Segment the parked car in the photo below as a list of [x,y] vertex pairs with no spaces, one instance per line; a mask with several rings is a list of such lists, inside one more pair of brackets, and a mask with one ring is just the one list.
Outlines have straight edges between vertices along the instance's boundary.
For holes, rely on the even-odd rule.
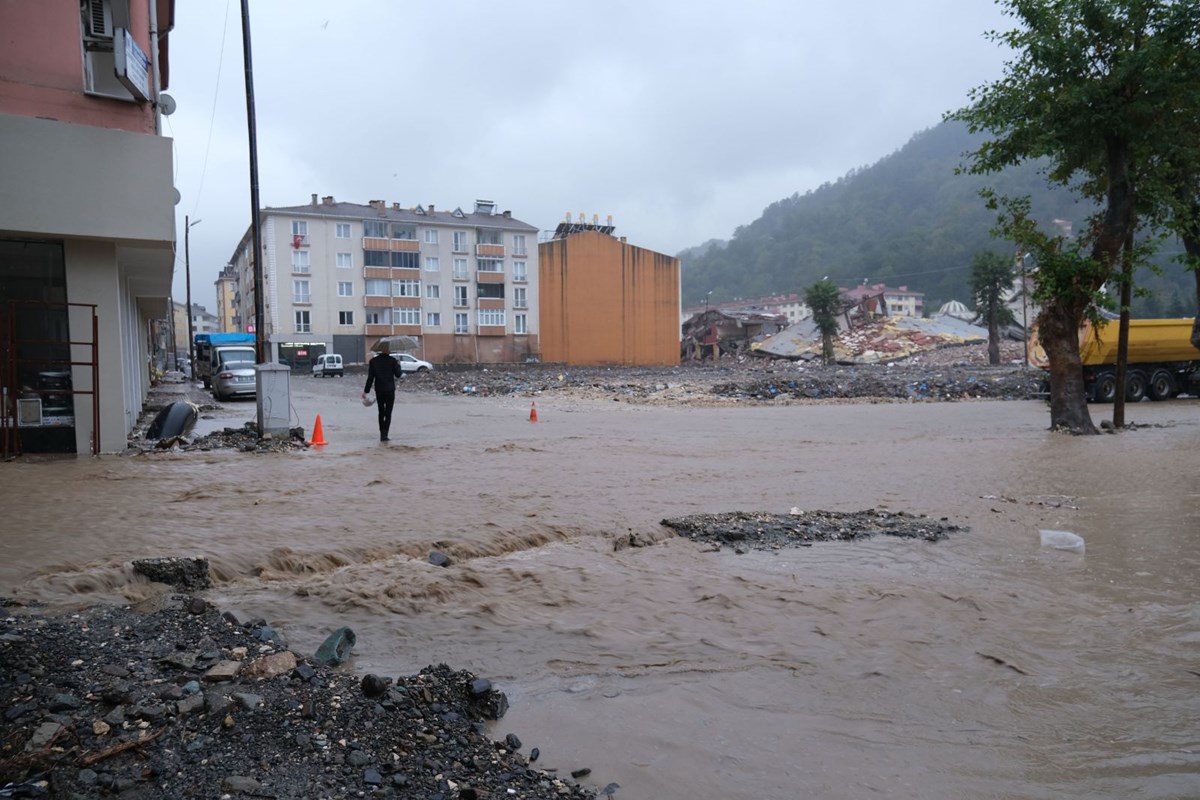
[[234,361],[223,364],[211,378],[213,395],[218,400],[223,400],[236,396],[256,396],[256,367],[254,361]]
[[343,360],[341,355],[337,354],[325,354],[318,356],[312,367],[312,376],[319,377],[335,376],[340,377],[344,376]]
[[419,359],[407,353],[402,353],[395,356],[400,363],[402,372],[406,373],[415,372],[425,372],[433,370],[433,366],[430,362]]

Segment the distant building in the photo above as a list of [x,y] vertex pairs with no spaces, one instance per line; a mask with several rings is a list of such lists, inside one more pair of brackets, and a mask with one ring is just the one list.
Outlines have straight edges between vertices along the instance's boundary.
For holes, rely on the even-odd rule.
[[679,259],[629,244],[624,239],[612,236],[612,225],[573,223],[568,220],[557,227],[554,238],[539,244],[539,275],[542,360],[577,365],[678,365],[680,354],[679,306],[680,272]]
[[[313,195],[310,204],[261,210],[264,286],[262,326],[274,360],[283,360],[298,369],[307,369],[319,354],[340,353],[347,363],[365,362],[372,346],[383,337],[403,334],[417,340],[416,355],[432,362],[491,363],[520,362],[538,353],[537,278],[537,228],[496,210],[493,202],[479,199],[470,210],[435,210],[433,205],[408,208],[378,199],[362,205]],[[237,331],[256,332],[256,309],[251,230],[247,231],[229,259],[234,280],[232,325]]]
[[217,298],[216,327],[216,332],[238,332],[240,323],[237,311],[238,290],[236,269],[231,265],[226,265],[215,282],[216,298]]
[[849,289],[838,289],[845,302],[858,304],[881,296],[886,306],[886,314],[893,316],[923,317],[924,313],[924,293],[910,290],[907,286],[892,288],[883,283],[869,284],[864,283]]
[[154,369],[167,360],[158,348],[169,344],[170,297],[175,257],[175,202],[172,141],[161,135],[160,116],[169,71],[168,44],[175,4],[170,0],[87,0],[83,2],[0,2],[0,251],[0,390],[16,404],[0,403],[0,455],[24,452],[122,452],[144,406]]

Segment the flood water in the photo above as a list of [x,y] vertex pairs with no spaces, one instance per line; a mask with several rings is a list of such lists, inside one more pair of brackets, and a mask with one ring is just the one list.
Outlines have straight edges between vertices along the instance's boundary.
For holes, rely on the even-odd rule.
[[[1117,435],[1076,438],[1049,433],[1046,406],[1031,402],[672,408],[539,396],[537,424],[528,422],[529,399],[400,394],[390,445],[379,444],[373,409],[358,404],[359,380],[292,380],[293,421],[309,430],[320,413],[328,446],[296,454],[185,453],[0,463],[7,512],[0,538],[0,593],[68,607],[96,601],[138,601],[162,591],[128,573],[129,559],[177,554],[209,557],[217,582],[209,599],[263,617],[286,632],[295,651],[310,655],[332,629],[347,624],[359,634],[352,670],[404,675],[440,661],[491,679],[510,696],[511,709],[492,734],[516,733],[548,769],[592,769],[586,784],[620,783],[618,798],[1196,798],[1200,790],[1200,401],[1184,400],[1130,406],[1126,419],[1143,426]],[[950,518],[971,530],[936,544],[883,539],[737,556],[670,536],[659,520],[699,512],[792,510],[884,508]],[[1087,540],[1084,553],[1041,549],[1039,529],[1071,530]],[[234,403],[211,427],[253,418],[254,403]],[[657,543],[636,548],[614,546],[632,531]],[[452,557],[449,569],[427,563],[433,549]],[[1097,422],[1112,408],[1093,406]]]

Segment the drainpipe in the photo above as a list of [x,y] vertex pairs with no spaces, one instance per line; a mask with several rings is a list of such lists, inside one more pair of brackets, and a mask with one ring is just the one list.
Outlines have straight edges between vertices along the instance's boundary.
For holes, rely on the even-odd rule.
[[157,0],[149,0],[149,6],[151,58],[153,78],[152,105],[155,117],[155,135],[162,135],[161,116],[161,107],[159,101],[161,89],[161,80],[159,60],[159,41],[157,15]]

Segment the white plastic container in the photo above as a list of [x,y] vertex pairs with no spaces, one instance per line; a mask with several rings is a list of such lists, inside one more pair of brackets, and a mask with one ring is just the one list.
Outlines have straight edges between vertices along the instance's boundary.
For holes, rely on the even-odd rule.
[[1085,543],[1083,538],[1072,532],[1056,530],[1040,530],[1041,546],[1045,548],[1078,552],[1082,553],[1085,549]]

